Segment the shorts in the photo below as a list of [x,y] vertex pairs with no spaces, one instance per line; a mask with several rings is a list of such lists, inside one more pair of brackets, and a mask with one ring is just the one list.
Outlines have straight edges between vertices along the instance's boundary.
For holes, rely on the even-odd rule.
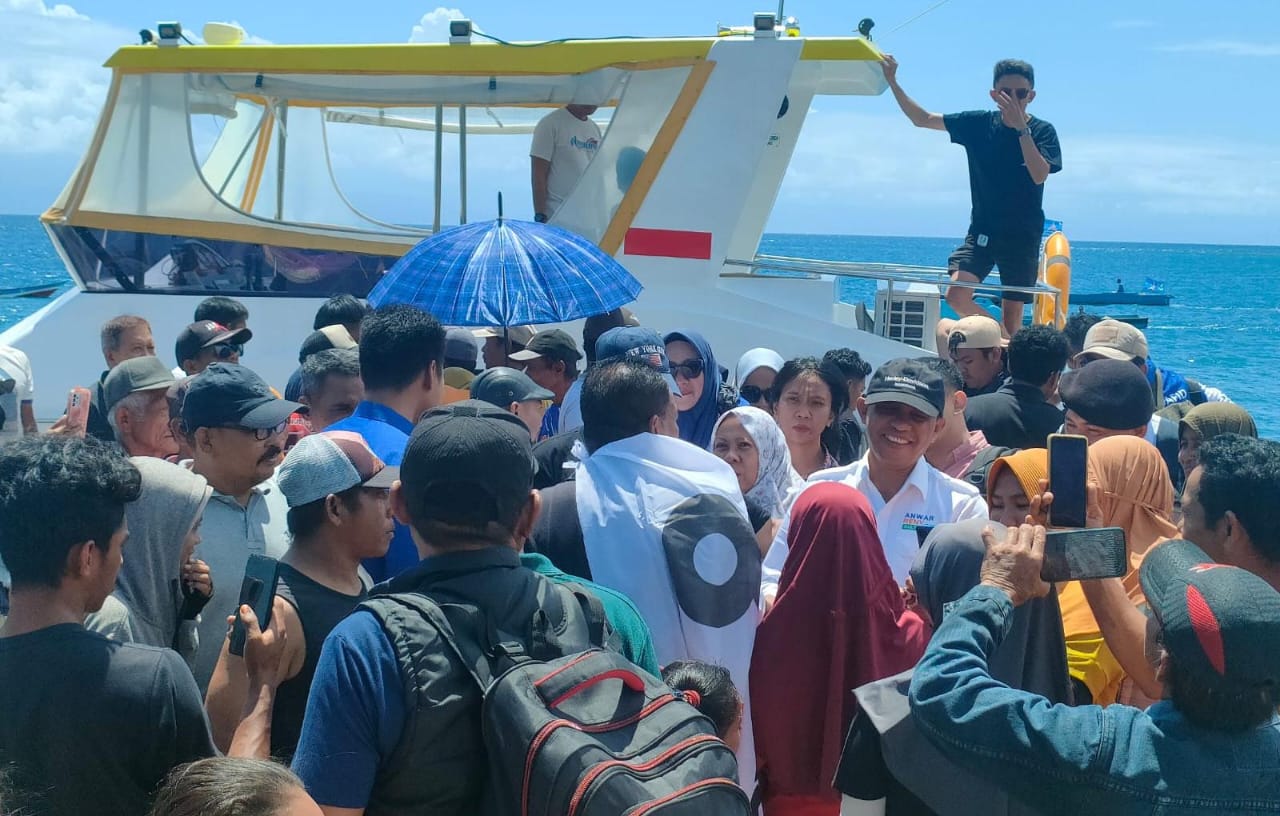
[[[1039,263],[1040,237],[1032,235],[1002,236],[987,236],[986,246],[980,246],[978,242],[979,233],[970,230],[963,244],[952,253],[948,261],[948,268],[951,272],[962,271],[972,274],[980,281],[984,281],[994,267],[998,267],[1002,284],[1010,286],[1033,286],[1037,282]],[[1002,299],[1031,303],[1034,296],[1026,293],[1006,292],[1001,294]]]

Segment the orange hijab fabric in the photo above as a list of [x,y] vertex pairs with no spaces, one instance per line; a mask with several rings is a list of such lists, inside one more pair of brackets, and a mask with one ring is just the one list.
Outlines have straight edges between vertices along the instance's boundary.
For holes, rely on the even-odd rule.
[[[1089,465],[1091,474],[1101,490],[1100,501],[1104,526],[1124,528],[1130,569],[1122,579],[1130,599],[1137,605],[1145,602],[1138,579],[1138,568],[1147,551],[1158,542],[1180,535],[1172,520],[1174,493],[1168,470],[1156,448],[1145,440],[1134,435],[1103,438],[1089,447]],[[1100,631],[1079,585],[1073,582],[1061,587],[1060,598],[1067,637],[1080,633]]]

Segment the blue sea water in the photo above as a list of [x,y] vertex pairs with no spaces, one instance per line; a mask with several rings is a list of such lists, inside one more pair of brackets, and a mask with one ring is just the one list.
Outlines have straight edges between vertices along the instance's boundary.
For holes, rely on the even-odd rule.
[[[1262,434],[1280,438],[1280,404],[1276,399],[1276,342],[1280,335],[1280,246],[1231,246],[1097,242],[1072,242],[1073,291],[1112,291],[1119,277],[1130,291],[1139,290],[1147,277],[1161,280],[1174,299],[1171,307],[1094,307],[1118,315],[1139,315],[1151,319],[1146,332],[1154,359],[1161,365],[1220,388],[1254,414]],[[942,266],[958,239],[835,235],[769,234],[762,240],[761,253],[836,260],[854,260]],[[43,284],[71,284],[42,227],[34,216],[0,216],[0,289]],[[0,298],[0,330],[40,308],[47,301]],[[845,279],[840,296],[848,302],[872,302],[874,282]]]

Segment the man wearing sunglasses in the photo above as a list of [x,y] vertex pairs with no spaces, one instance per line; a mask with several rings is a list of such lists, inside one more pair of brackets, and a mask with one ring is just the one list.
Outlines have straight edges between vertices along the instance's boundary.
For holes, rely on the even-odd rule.
[[212,321],[198,321],[187,326],[180,334],[175,344],[175,356],[182,375],[191,376],[202,372],[211,364],[217,362],[237,364],[244,350],[244,344],[252,338],[252,332],[247,328],[231,329]]
[[182,406],[183,430],[193,452],[192,471],[206,478],[213,491],[204,513],[197,556],[209,566],[214,586],[221,588],[202,613],[199,628],[199,643],[193,670],[201,693],[205,694],[227,632],[226,619],[235,610],[249,555],[253,553],[279,558],[285,554],[289,541],[286,527],[287,503],[271,477],[282,459],[290,416],[301,404],[279,399],[258,374],[243,366],[216,361],[191,379]]
[[[882,60],[885,78],[901,110],[916,127],[948,131],[952,142],[964,146],[967,154],[972,202],[971,222],[964,243],[950,256],[948,265],[952,280],[980,282],[997,266],[1004,286],[1033,286],[1037,278],[1039,250],[1044,221],[1042,205],[1044,184],[1049,175],[1061,170],[1061,152],[1056,131],[1050,123],[1027,114],[1027,107],[1035,98],[1033,66],[1023,61],[1005,59],[995,64],[990,95],[998,110],[977,110],[943,115],[927,111],[907,95],[897,81],[898,62],[887,53]],[[1022,327],[1024,305],[1033,299],[1029,294],[1006,292],[1001,296],[1004,335],[1011,336]],[[974,301],[972,288],[950,287],[946,301],[961,317],[985,313]]]

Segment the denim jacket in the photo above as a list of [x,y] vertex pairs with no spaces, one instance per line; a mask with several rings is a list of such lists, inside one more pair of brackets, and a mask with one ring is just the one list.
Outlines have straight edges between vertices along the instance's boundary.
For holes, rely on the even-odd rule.
[[979,585],[959,601],[936,632],[914,674],[910,689],[911,709],[920,729],[951,759],[1047,813],[1122,814],[1280,813],[1280,717],[1244,733],[1213,732],[1191,724],[1166,700],[1144,711],[1118,704],[1109,707],[1052,705],[1044,698],[1007,687],[989,676],[987,660],[1009,629],[1013,607],[1005,592]]

